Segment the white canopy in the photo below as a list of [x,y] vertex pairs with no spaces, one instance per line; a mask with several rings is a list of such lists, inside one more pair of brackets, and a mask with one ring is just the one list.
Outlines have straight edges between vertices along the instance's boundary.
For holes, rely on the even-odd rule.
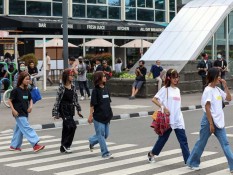
[[[85,45],[85,47],[112,47],[112,43],[108,41],[101,38],[96,38],[98,39],[94,39],[90,41],[83,43],[85,44],[78,45],[81,46]],[[119,47],[118,46],[114,44],[115,47]]]
[[133,40],[121,46],[121,47],[128,48],[149,48],[152,44],[152,43],[145,40],[140,39],[137,39]]
[[166,68],[174,68],[180,71],[186,63],[190,60],[196,59],[213,35],[217,30],[227,16],[233,9],[233,0],[193,0],[185,5],[166,28],[153,44],[142,57],[141,59],[146,61],[147,67],[148,67],[157,60],[161,60],[162,66]]
[[[53,39],[52,39],[48,41],[45,43],[45,47],[47,47],[52,48],[50,47],[55,48],[62,48],[63,46],[63,40],[59,38],[55,38]],[[79,47],[73,44],[69,43],[68,43],[68,47]],[[43,48],[43,44],[39,44],[41,45],[35,46],[38,48]]]

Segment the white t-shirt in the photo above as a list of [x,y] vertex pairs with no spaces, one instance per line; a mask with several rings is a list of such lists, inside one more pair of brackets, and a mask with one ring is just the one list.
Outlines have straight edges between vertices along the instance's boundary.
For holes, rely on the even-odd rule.
[[222,99],[226,100],[226,93],[219,88],[218,87],[212,88],[214,87],[207,86],[204,91],[202,97],[201,103],[203,111],[206,112],[205,107],[206,103],[209,101],[211,105],[210,110],[214,123],[218,128],[222,128],[225,126],[224,113],[222,109]]
[[181,111],[181,97],[179,88],[168,87],[168,97],[167,94],[167,89],[164,85],[157,93],[155,96],[163,105],[164,106],[170,111],[170,125],[172,129],[185,129],[184,121],[182,112]]
[[116,73],[120,73],[121,71],[122,63],[116,63],[115,66],[115,71]]

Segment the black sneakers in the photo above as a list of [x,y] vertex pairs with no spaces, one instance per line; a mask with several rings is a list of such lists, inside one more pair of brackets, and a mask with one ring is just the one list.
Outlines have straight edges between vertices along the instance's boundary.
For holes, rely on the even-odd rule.
[[92,153],[94,149],[94,146],[90,144],[89,145],[89,149]]
[[155,161],[154,155],[153,157],[149,151],[147,157],[148,155],[148,162],[150,163],[154,163]]

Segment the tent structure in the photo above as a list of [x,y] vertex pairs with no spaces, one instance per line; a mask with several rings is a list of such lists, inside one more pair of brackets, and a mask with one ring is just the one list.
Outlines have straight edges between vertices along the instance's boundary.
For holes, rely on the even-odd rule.
[[[52,39],[48,41],[45,43],[45,47],[54,48],[62,48],[63,46],[63,40],[59,38],[56,38]],[[68,43],[68,47],[79,47],[73,44],[69,43]],[[36,46],[36,48],[43,48],[43,44],[39,44],[41,45]]]
[[[96,38],[98,39],[94,39],[90,41],[86,42],[84,44],[78,45],[80,46],[84,46],[85,44],[85,47],[112,47],[113,45],[112,43],[108,41],[101,38]],[[114,47],[118,47],[118,46],[114,44]]]
[[145,40],[140,39],[136,39],[134,40],[133,40],[121,46],[121,47],[126,48],[148,48],[153,44]]
[[157,38],[153,44],[142,57],[141,60],[144,60],[146,63],[146,67],[150,67],[152,63],[156,60],[161,60],[161,65],[166,68],[174,68],[180,71],[188,61],[196,59],[212,37],[227,16],[233,9],[233,0],[193,0],[185,5],[179,12],[158,38]]

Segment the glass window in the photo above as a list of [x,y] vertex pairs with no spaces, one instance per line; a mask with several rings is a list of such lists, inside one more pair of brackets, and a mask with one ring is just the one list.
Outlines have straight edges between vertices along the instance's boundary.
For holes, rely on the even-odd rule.
[[97,3],[100,4],[106,4],[106,0],[97,0]]
[[32,2],[28,1],[27,4],[27,13],[25,14],[30,15],[45,16],[51,16],[51,3],[49,2]]
[[169,1],[170,9],[171,11],[175,11],[175,0],[171,0]]
[[25,2],[23,1],[14,0],[10,0],[9,3],[9,14],[18,15],[25,15]]
[[107,7],[105,6],[94,6],[88,5],[87,8],[87,17],[90,18],[102,18],[106,19],[107,17]]
[[126,8],[125,12],[126,10],[126,20],[136,20],[136,8]]
[[51,0],[54,2],[62,2],[62,0]]
[[145,0],[137,0],[137,7],[145,7]]
[[158,22],[165,22],[165,11],[155,11],[155,21]]
[[125,0],[125,3],[126,7],[135,7],[136,5],[136,1],[134,0]]
[[62,3],[53,3],[53,16],[62,16]]
[[85,0],[73,0],[73,3],[85,3]]
[[85,5],[80,5],[74,4],[73,7],[73,17],[85,17]]
[[0,14],[3,14],[4,12],[4,4],[3,0],[0,0]]
[[155,9],[161,9],[165,10],[165,0],[155,0]]
[[154,10],[141,9],[137,9],[137,20],[144,21],[154,21]]
[[172,20],[175,16],[175,12],[170,12],[170,21],[172,21]]
[[106,4],[106,0],[87,0],[87,3],[98,4]]
[[121,10],[120,7],[109,7],[109,19],[120,19]]
[[96,0],[87,0],[87,3],[91,3],[96,4]]
[[146,0],[146,7],[149,8],[153,8],[153,0]]
[[108,0],[108,5],[115,6],[120,6],[120,0]]

